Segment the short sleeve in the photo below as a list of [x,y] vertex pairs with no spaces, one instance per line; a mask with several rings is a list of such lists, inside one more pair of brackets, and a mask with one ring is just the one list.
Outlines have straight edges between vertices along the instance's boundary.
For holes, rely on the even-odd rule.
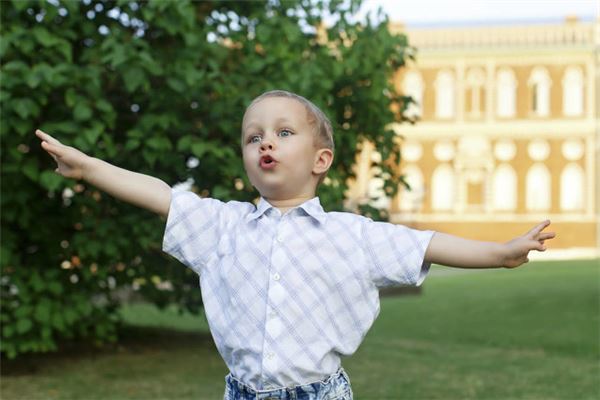
[[370,261],[369,268],[370,276],[375,286],[380,287],[399,285],[419,286],[425,278],[430,268],[430,263],[426,263],[424,259],[426,251],[435,231],[422,231],[409,228],[405,226],[382,222],[375,222],[367,218],[363,223],[362,232],[363,243],[366,248],[367,256]]
[[163,241],[162,249],[199,274],[201,273],[209,257],[216,247],[220,233],[220,221],[224,203],[218,200],[207,198],[202,198],[190,191],[172,190],[171,200]]

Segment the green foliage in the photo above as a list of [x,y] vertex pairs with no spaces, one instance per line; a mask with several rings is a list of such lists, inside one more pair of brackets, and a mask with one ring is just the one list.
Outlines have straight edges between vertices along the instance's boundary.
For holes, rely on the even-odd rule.
[[[329,115],[335,127],[336,158],[327,183],[319,191],[323,203],[328,210],[341,209],[357,148],[363,140],[370,140],[389,163],[382,166],[386,193],[393,196],[399,181],[394,165],[400,157],[389,123],[403,119],[391,111],[391,105],[406,106],[390,81],[393,72],[404,64],[407,46],[405,37],[389,35],[385,19],[365,26],[351,21],[360,1],[211,2],[171,1],[25,1],[2,2],[0,54],[2,79],[0,85],[2,172],[1,318],[2,326],[2,351],[12,358],[21,353],[55,350],[63,338],[85,338],[99,344],[117,339],[119,293],[132,286],[160,307],[171,304],[196,312],[202,305],[196,276],[160,251],[165,221],[113,199],[82,182],[69,181],[55,174],[53,161],[40,147],[33,130],[40,128],[87,153],[127,169],[153,175],[171,184],[193,178],[196,192],[222,199],[251,200],[257,197],[243,170],[239,141],[241,118],[247,104],[263,91],[276,88],[294,91],[312,100]],[[336,22],[319,36],[315,32],[326,14],[337,15]],[[199,167],[188,168],[186,162],[193,157],[199,158]]]

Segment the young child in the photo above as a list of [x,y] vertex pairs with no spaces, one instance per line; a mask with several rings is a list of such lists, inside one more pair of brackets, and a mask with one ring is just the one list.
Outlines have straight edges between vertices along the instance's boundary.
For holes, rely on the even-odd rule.
[[342,368],[340,358],[354,353],[379,313],[378,287],[396,284],[421,285],[432,263],[463,268],[513,268],[527,262],[530,250],[545,251],[544,241],[555,237],[554,233],[544,231],[551,221],[541,222],[527,233],[506,243],[473,241],[438,232],[413,230],[403,226],[379,222],[351,213],[325,212],[314,194],[335,157],[331,124],[323,113],[306,98],[284,91],[270,91],[256,98],[248,107],[242,120],[242,144],[244,167],[252,184],[262,196],[257,206],[248,203],[201,198],[192,192],[174,191],[161,180],[119,168],[67,146],[42,131],[36,131],[42,146],[58,163],[57,172],[66,177],[84,180],[115,197],[167,217],[163,249],[198,273],[206,314],[215,343],[230,371],[226,378],[225,399],[353,399],[348,377]]

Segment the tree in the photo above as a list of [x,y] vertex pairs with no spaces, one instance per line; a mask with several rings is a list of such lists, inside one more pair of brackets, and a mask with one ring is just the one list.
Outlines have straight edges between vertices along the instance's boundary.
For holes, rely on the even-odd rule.
[[[380,169],[388,196],[394,194],[400,178],[395,167],[400,152],[388,124],[402,119],[401,113],[392,113],[392,105],[401,110],[407,104],[390,83],[393,73],[403,65],[408,50],[406,38],[389,34],[383,14],[378,21],[363,24],[351,20],[361,5],[359,0],[322,2],[306,0],[257,2],[125,1],[21,1],[2,3],[0,52],[2,78],[0,84],[2,172],[1,314],[3,351],[12,358],[20,353],[56,350],[58,339],[80,337],[99,343],[116,340],[119,324],[117,290],[134,285],[145,297],[160,306],[171,304],[196,312],[202,307],[196,275],[160,251],[165,222],[146,212],[117,201],[85,184],[67,180],[54,173],[53,162],[41,149],[33,133],[36,127],[48,131],[65,143],[124,168],[156,176],[171,184],[193,178],[193,189],[202,196],[249,201],[257,196],[245,175],[241,161],[240,138],[241,116],[252,98],[266,90],[277,88],[294,91],[312,100],[328,114],[334,126],[337,158],[319,194],[326,209],[341,210],[357,149],[364,140],[371,141],[387,162]],[[335,16],[326,29],[323,24],[326,14]]]

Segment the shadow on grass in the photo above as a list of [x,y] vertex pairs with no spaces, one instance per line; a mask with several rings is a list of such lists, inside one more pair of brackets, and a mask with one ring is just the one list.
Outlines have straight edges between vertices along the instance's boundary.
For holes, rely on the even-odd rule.
[[58,351],[47,353],[24,354],[15,359],[8,359],[2,354],[1,361],[0,376],[4,377],[30,375],[34,375],[49,369],[59,369],[74,362],[114,355],[136,355],[154,353],[159,349],[163,351],[174,351],[193,348],[215,348],[212,337],[209,332],[195,332],[159,327],[145,327],[125,325],[119,329],[119,339],[117,343],[109,343],[97,346],[88,342],[72,340],[60,342]]

